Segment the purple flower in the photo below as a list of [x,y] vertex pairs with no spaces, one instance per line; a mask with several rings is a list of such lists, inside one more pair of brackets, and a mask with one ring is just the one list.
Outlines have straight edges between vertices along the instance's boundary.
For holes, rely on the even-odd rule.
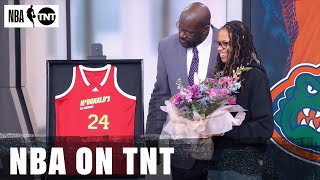
[[192,94],[192,99],[197,99],[201,98],[201,90],[199,86],[198,85],[194,85],[192,86],[188,86],[187,88]]

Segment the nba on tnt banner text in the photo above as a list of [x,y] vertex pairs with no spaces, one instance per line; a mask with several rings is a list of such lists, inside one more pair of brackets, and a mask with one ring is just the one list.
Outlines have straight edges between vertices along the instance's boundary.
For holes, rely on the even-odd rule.
[[46,27],[58,27],[59,25],[59,6],[57,5],[4,5],[4,27],[9,28],[25,28]]

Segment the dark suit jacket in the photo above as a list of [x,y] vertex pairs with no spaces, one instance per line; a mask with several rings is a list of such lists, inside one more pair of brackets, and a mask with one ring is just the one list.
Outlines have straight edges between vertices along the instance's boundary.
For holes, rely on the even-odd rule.
[[[146,130],[146,134],[160,135],[168,113],[162,111],[159,107],[164,105],[164,102],[174,95],[178,92],[176,81],[180,78],[184,87],[189,85],[187,74],[187,49],[180,44],[178,34],[174,34],[160,40],[158,48],[158,55],[157,74],[153,92],[151,95],[151,99],[149,105],[149,113],[147,119]],[[173,166],[185,169],[189,169],[193,167],[196,159],[191,158],[189,154],[188,149],[190,149],[190,145],[186,143],[179,141],[171,141],[170,146],[175,148],[175,154],[171,158],[171,162]],[[212,74],[217,56],[217,49],[214,45],[212,42],[209,63],[207,71],[207,76],[210,76]],[[212,26],[213,33],[212,34],[212,41],[216,40],[218,30]],[[147,140],[147,146],[157,146],[157,141],[153,141]]]
[[[155,134],[159,135],[161,132],[164,124],[166,120],[167,113],[163,112],[159,107],[164,105],[164,101],[167,100],[178,92],[176,82],[179,77],[182,81],[185,88],[188,84],[189,85],[187,77],[187,49],[181,45],[179,41],[179,37],[178,33],[169,36],[164,38],[160,40],[158,48],[158,55],[157,74],[153,92],[151,95],[151,99],[149,105],[149,113],[147,119],[146,130],[146,134]],[[210,76],[212,74],[214,66],[217,56],[217,49],[212,42],[209,64],[207,72],[207,76]],[[212,41],[216,40],[217,33],[218,29],[217,29],[212,26],[213,33],[212,34]]]

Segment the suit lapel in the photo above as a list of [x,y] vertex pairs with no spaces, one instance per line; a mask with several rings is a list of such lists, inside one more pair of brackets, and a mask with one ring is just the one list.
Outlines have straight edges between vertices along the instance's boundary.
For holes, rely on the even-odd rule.
[[176,61],[178,61],[177,68],[176,68],[178,72],[178,76],[182,81],[183,86],[185,87],[189,85],[187,71],[187,51],[185,47],[183,47],[179,42],[179,45],[177,49],[177,57]]
[[211,26],[213,31],[212,37],[212,41],[211,48],[210,56],[207,72],[207,77],[212,77],[214,68],[218,53],[217,54],[217,49],[214,44],[215,39],[216,40],[218,29],[217,29],[213,26]]

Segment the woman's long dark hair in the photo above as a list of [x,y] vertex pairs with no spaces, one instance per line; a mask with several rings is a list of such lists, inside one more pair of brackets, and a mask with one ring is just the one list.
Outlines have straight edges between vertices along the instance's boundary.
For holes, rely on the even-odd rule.
[[252,35],[249,29],[243,22],[239,21],[230,21],[225,24],[220,30],[224,29],[228,31],[229,36],[230,40],[229,45],[229,50],[230,54],[228,56],[229,60],[225,63],[223,63],[219,55],[218,54],[216,64],[215,66],[214,73],[216,73],[220,71],[223,71],[225,75],[232,75],[232,71],[237,69],[236,68],[238,67],[242,65],[242,66],[246,66],[250,64],[254,61],[260,64],[260,62],[258,59],[256,51],[253,45],[253,40]]

